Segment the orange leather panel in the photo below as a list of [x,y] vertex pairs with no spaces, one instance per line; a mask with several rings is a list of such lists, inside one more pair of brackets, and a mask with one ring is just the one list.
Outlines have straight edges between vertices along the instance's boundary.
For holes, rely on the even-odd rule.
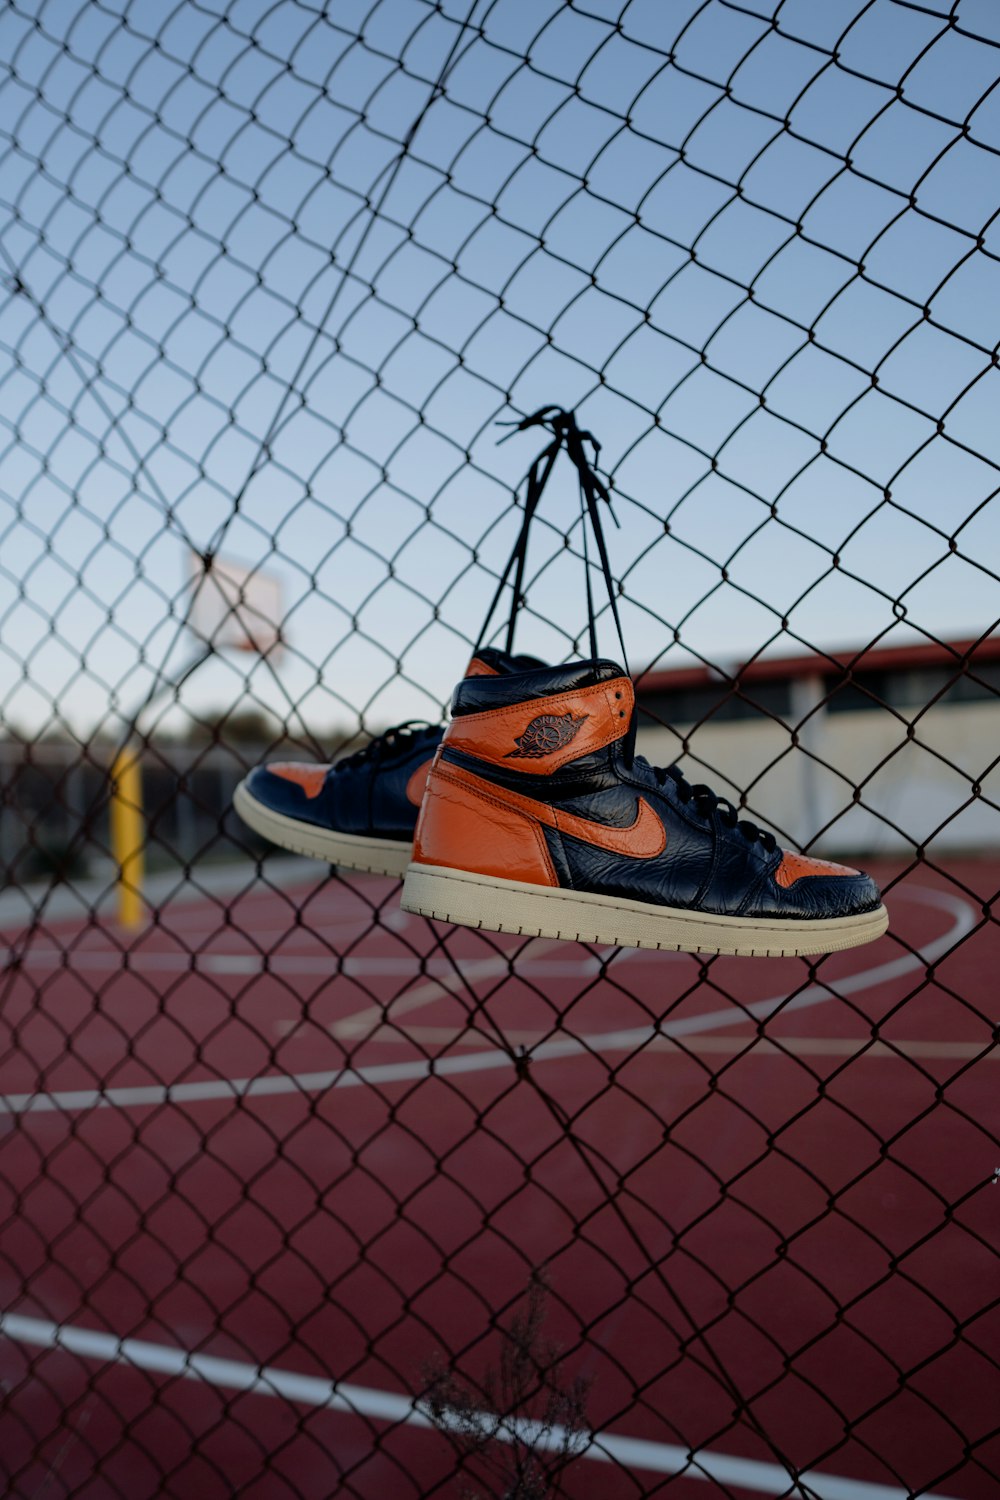
[[488,796],[495,802],[527,815],[545,824],[602,850],[639,859],[654,858],[666,847],[666,833],[662,822],[649,803],[639,797],[635,821],[627,827],[616,827],[587,819],[486,781],[461,767],[442,763],[436,772],[478,794]]
[[446,731],[445,743],[488,762],[532,775],[549,775],[564,764],[599,749],[624,736],[628,728],[634,704],[632,681],[624,676],[602,684],[553,697],[535,699],[509,707],[453,718]]
[[437,762],[429,775],[416,831],[413,854],[414,862],[467,870],[505,879],[555,887],[558,883],[540,824],[533,818],[501,803],[491,796],[492,787],[484,794],[461,782]]
[[496,676],[500,675],[496,670],[485,663],[477,657],[473,657],[470,661],[464,676],[468,678],[483,676]]
[[428,776],[433,760],[429,759],[415,769],[408,780],[405,792],[408,801],[413,805],[419,807],[422,801]]
[[270,773],[299,784],[310,798],[318,797],[330,769],[328,765],[310,765],[303,763],[273,763],[265,767]]
[[834,863],[816,859],[785,851],[781,862],[775,872],[775,880],[780,887],[787,888],[800,878],[812,876],[837,876],[858,874],[857,870]]

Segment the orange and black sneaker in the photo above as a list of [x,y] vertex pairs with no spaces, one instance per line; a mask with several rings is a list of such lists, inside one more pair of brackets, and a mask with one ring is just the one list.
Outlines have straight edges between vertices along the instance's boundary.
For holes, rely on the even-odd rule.
[[[340,866],[381,874],[403,876],[411,857],[413,834],[428,769],[444,732],[440,726],[409,722],[384,732],[359,751],[331,765],[286,760],[254,768],[236,789],[232,805],[244,822],[267,840],[284,848]],[[543,426],[550,439],[529,470],[518,537],[498,582],[467,671],[467,678],[494,677],[544,666],[536,657],[514,654],[513,644],[518,615],[524,603],[524,579],[529,536],[544,488],[559,454],[581,438],[572,415],[548,406],[517,425],[519,429]],[[484,646],[489,625],[509,584],[512,592],[504,649]]]
[[888,918],[875,882],[860,871],[781,850],[772,834],[758,828],[705,786],[692,786],[677,768],[658,769],[634,753],[634,692],[630,677],[612,661],[596,659],[462,681],[454,693],[451,721],[430,767],[402,898],[403,909],[444,921],[497,931],[644,948],[767,956],[827,953],[872,941],[886,930]]
[[[341,867],[401,877],[411,858],[413,834],[427,773],[443,732],[442,727],[410,722],[389,729],[360,750],[332,764],[282,761],[254,768],[236,789],[232,803],[245,824],[276,845]],[[469,675],[487,677],[540,665],[537,659],[489,648],[477,650],[468,669]]]

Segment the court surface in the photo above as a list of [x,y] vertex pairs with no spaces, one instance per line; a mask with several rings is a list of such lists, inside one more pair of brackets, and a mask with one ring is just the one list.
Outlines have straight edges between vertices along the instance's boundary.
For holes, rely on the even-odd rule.
[[[891,933],[873,945],[822,961],[701,959],[451,931],[401,913],[395,881],[333,877],[306,863],[279,889],[257,879],[241,895],[169,902],[137,939],[100,922],[55,917],[29,934],[7,928],[0,1033],[0,1377],[7,1396],[0,1459],[13,1495],[221,1497],[458,1495],[452,1446],[415,1403],[437,1351],[450,1351],[473,1376],[497,1361],[497,1335],[540,1265],[550,1286],[547,1333],[562,1345],[566,1374],[588,1377],[587,1418],[596,1438],[564,1478],[571,1497],[808,1495],[821,1500],[887,1500],[910,1493],[995,1500],[999,1457],[998,1189],[997,940],[982,907],[1000,885],[1000,866],[972,861],[910,872],[890,891]],[[788,1486],[780,1455],[811,1469],[805,1489]]]

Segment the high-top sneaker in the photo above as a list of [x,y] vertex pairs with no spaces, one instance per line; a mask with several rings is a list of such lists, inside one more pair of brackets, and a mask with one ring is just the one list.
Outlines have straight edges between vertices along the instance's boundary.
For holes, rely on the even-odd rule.
[[739,817],[735,807],[703,786],[691,786],[677,768],[657,769],[632,753],[634,705],[633,683],[620,667],[605,659],[466,680],[455,689],[450,723],[430,768],[402,898],[405,910],[466,926],[604,944],[758,956],[826,953],[871,941],[885,931],[888,919],[877,885],[863,872],[779,849],[773,836]]
[[[244,822],[275,845],[340,866],[392,876],[402,876],[411,857],[413,833],[431,760],[444,732],[440,726],[408,723],[389,729],[358,751],[331,765],[282,761],[254,768],[236,789],[232,803]],[[468,676],[486,678],[541,665],[537,659],[488,648],[477,651],[468,668]]]

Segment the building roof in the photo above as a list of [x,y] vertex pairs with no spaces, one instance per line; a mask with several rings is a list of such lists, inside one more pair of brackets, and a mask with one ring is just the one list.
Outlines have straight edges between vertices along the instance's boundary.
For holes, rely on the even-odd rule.
[[796,656],[764,656],[719,667],[705,665],[649,670],[635,674],[640,695],[720,684],[724,681],[756,682],[769,681],[790,681],[817,676],[834,676],[848,681],[855,673],[881,671],[906,671],[945,667],[953,672],[1000,660],[1000,635],[990,635],[979,639],[943,641],[929,640],[894,646],[864,646],[851,651],[803,654]]

